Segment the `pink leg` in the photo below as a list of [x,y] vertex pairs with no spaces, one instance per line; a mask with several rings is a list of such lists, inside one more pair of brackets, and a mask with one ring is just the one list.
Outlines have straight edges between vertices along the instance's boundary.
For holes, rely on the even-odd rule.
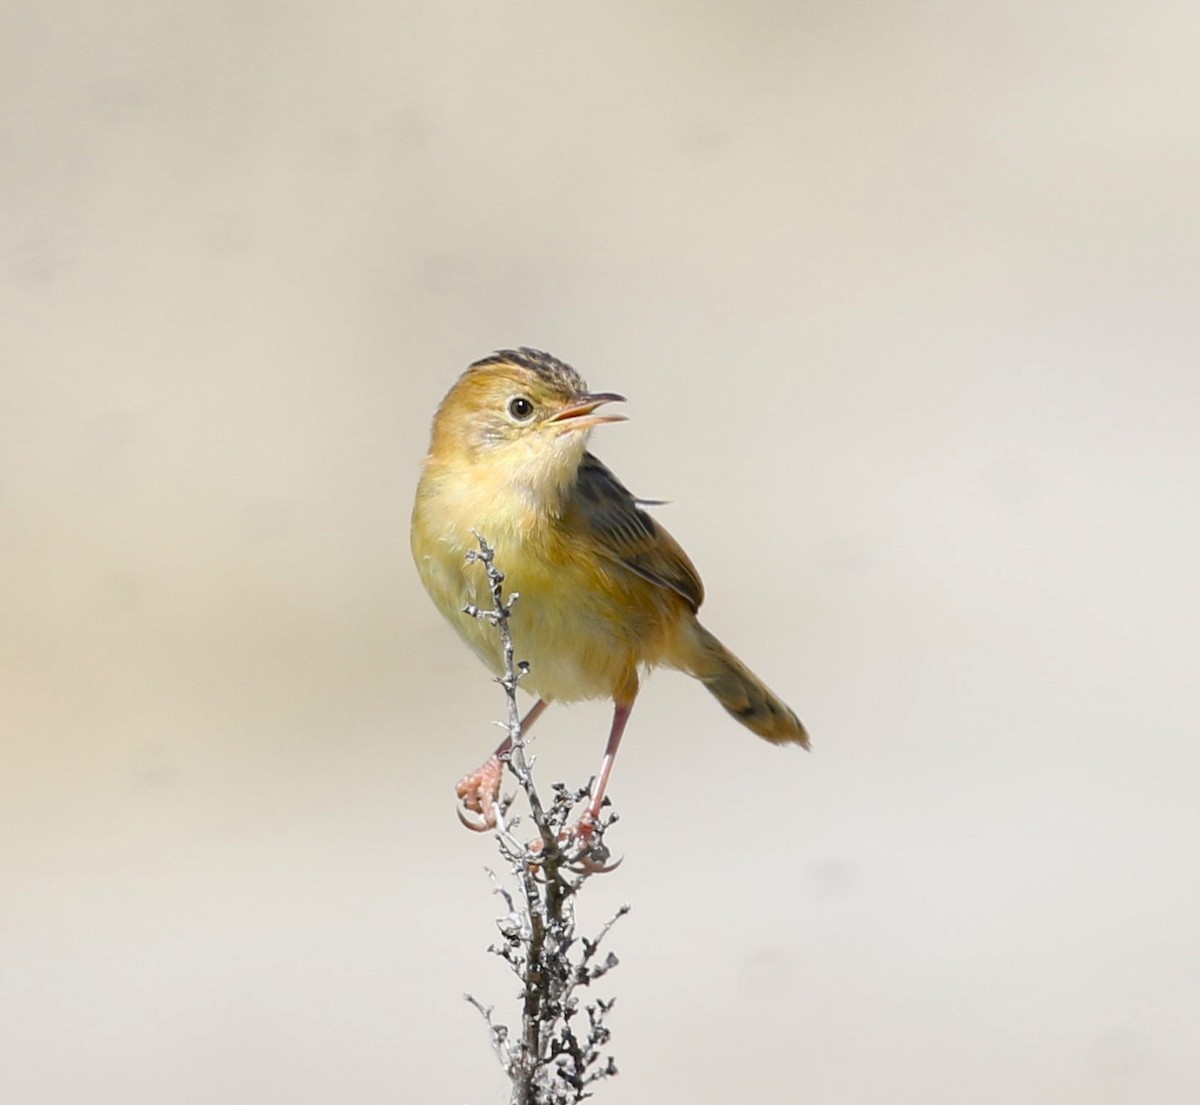
[[632,702],[627,704],[615,703],[611,730],[594,789],[592,798],[585,816],[585,821],[595,822],[599,816],[617,752],[621,740],[632,709]]
[[596,874],[610,872],[620,865],[620,860],[607,865],[608,851],[597,839],[600,813],[615,759],[632,707],[632,699],[627,703],[616,702],[610,734],[588,807],[570,834],[573,839],[581,846],[582,852],[572,869],[584,874]]
[[[522,736],[548,707],[548,703],[539,699],[519,722]],[[512,746],[512,737],[506,737],[497,748],[494,754],[494,758],[498,758],[509,751]]]
[[[503,775],[503,764],[500,758],[512,748],[512,737],[507,737],[497,748],[495,752],[477,771],[460,779],[456,786],[456,793],[463,807],[458,810],[459,820],[472,831],[482,832],[493,828],[497,825],[496,804],[499,796]],[[530,709],[520,723],[523,735],[533,723],[547,709],[548,703],[540,699]],[[463,810],[480,815],[481,821],[477,823],[464,815]]]

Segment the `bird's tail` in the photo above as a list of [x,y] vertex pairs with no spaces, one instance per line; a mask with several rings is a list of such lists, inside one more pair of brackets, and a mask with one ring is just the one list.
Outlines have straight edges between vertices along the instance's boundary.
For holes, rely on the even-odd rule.
[[733,717],[756,734],[773,743],[796,743],[808,749],[809,740],[806,730],[794,712],[714,636],[694,619],[683,635],[680,650],[668,663],[698,679]]

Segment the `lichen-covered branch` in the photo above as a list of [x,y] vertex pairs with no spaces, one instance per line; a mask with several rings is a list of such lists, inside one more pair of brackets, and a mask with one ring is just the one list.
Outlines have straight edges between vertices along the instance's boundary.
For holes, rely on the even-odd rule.
[[593,939],[576,935],[575,902],[588,877],[604,869],[595,860],[604,856],[603,833],[617,818],[608,810],[585,846],[573,839],[569,826],[573,812],[590,797],[588,787],[574,790],[555,782],[548,802],[539,794],[521,730],[516,690],[529,665],[515,659],[508,619],[517,594],[504,597],[504,575],[495,564],[494,551],[483,536],[475,534],[480,547],[467,556],[487,573],[492,599],[490,610],[468,605],[464,613],[493,624],[501,638],[505,671],[497,680],[506,692],[508,708],[507,730],[513,746],[502,757],[523,793],[538,838],[528,843],[518,838],[519,819],[509,817],[513,799],[501,800],[495,834],[499,853],[506,864],[512,887],[491,871],[494,888],[506,907],[497,924],[501,939],[488,949],[505,961],[521,984],[520,1031],[514,1032],[497,1020],[493,1008],[467,996],[488,1024],[494,1050],[512,1084],[511,1105],[573,1105],[588,1097],[596,1082],[616,1074],[613,1057],[604,1053],[611,1037],[606,1021],[614,999],[584,999],[578,994],[618,964],[612,952],[601,953],[601,944],[616,920],[629,910],[624,905]]

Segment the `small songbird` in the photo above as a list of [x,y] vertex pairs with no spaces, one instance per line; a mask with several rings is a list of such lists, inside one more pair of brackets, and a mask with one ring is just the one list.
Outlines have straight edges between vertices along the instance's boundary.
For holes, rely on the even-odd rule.
[[[469,603],[485,609],[491,601],[485,574],[466,561],[479,533],[492,545],[509,594],[520,593],[509,620],[517,658],[530,664],[521,686],[539,697],[521,724],[528,727],[551,703],[610,697],[615,709],[606,749],[580,829],[586,835],[596,823],[616,753],[639,687],[639,673],[662,664],[696,677],[734,718],[770,743],[809,745],[798,716],[696,619],[704,594],[700,576],[681,547],[587,446],[592,427],[625,419],[599,409],[625,397],[611,392],[592,393],[576,370],[546,353],[523,348],[501,351],[471,365],[450,389],[437,411],[412,516],[411,547],[422,582],[439,610],[494,674],[504,672],[500,638],[493,627],[462,612]],[[461,779],[456,790],[465,810],[480,816],[480,823],[463,822],[480,831],[494,826],[507,739],[478,771]]]

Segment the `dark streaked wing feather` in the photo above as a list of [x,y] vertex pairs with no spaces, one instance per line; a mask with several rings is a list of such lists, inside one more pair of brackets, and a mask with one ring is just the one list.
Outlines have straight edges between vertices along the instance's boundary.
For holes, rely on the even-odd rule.
[[696,612],[703,601],[704,591],[699,575],[684,551],[665,529],[639,508],[639,502],[606,466],[590,453],[585,453],[579,471],[570,508],[577,512],[580,519],[595,538],[603,552],[647,581],[675,592]]

